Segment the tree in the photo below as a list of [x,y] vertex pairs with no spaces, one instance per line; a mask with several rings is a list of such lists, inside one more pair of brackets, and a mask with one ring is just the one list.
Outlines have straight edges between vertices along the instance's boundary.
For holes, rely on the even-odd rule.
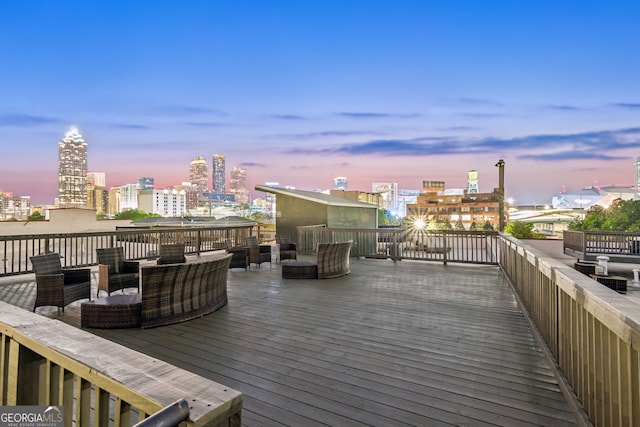
[[506,233],[511,235],[516,238],[520,239],[543,238],[544,236],[540,233],[536,232],[533,227],[533,223],[529,222],[513,221],[509,223],[505,229]]
[[492,224],[487,220],[483,225],[482,228],[483,231],[493,231],[495,230]]
[[46,219],[44,215],[42,215],[42,213],[38,211],[35,211],[30,215],[26,218],[30,221],[43,221]]
[[455,225],[455,229],[464,231],[465,229],[464,225],[461,219],[462,218],[459,218]]
[[624,201],[618,199],[612,203],[608,209],[598,205],[592,206],[581,220],[575,220],[568,226],[569,230],[580,231],[640,231],[640,200],[628,200]]
[[137,220],[147,218],[153,216],[160,216],[156,214],[150,214],[146,212],[136,209],[130,209],[118,213],[115,215],[115,219],[124,220]]

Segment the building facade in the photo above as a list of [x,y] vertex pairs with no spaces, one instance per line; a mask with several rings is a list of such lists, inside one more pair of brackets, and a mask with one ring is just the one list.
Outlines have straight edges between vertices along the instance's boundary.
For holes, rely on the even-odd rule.
[[347,179],[346,177],[336,177],[335,179],[334,177],[334,182],[333,189],[336,190],[342,190],[347,191],[348,188]]
[[241,203],[248,203],[247,174],[247,170],[243,168],[234,166],[231,171],[231,176],[229,188],[229,192],[235,196],[236,202]]
[[162,190],[139,190],[139,200],[140,210],[165,217],[180,217],[187,214],[186,201],[186,195],[184,190],[166,189]]
[[212,164],[212,193],[226,193],[225,164],[225,158],[224,154],[214,154]]
[[87,203],[87,145],[82,136],[74,126],[65,135],[58,145],[59,150],[58,169],[58,188],[57,207],[66,207],[85,208]]
[[141,190],[153,190],[154,188],[154,178],[152,177],[138,177],[136,181],[137,187]]
[[[423,181],[424,192],[417,196],[416,204],[407,204],[407,217],[411,219],[419,219],[428,224],[433,222],[450,224],[452,228],[457,228],[461,223],[465,230],[480,229],[488,223],[495,229],[499,229],[500,221],[500,194],[498,190],[488,193],[469,193],[466,189],[457,194],[448,194],[444,189],[444,181]],[[508,212],[508,207],[505,202],[505,212]]]
[[372,192],[380,194],[383,201],[383,208],[389,211],[393,215],[397,215],[398,211],[398,187],[397,183],[385,182],[374,182],[372,185]]
[[208,191],[208,166],[206,161],[204,157],[200,156],[195,159],[191,161],[190,168],[190,182],[196,189],[199,193],[203,193]]

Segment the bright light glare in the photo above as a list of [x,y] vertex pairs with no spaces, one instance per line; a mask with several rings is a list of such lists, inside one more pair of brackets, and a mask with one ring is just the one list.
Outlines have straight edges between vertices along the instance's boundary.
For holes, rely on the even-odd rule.
[[416,219],[413,224],[414,228],[421,230],[425,228],[427,224],[426,223],[423,219]]

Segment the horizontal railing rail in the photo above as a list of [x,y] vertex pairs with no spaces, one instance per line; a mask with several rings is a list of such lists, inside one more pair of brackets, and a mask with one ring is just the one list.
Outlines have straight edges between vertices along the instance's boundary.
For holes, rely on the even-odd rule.
[[[65,426],[130,426],[183,399],[189,402],[187,425],[196,426],[241,425],[242,394],[222,385],[59,321],[34,314],[0,301],[0,392],[1,404],[8,406],[61,406]],[[178,415],[184,415],[184,407],[177,411]]]
[[640,307],[630,302],[628,298],[600,284],[569,266],[550,258],[517,240],[505,235],[500,238],[500,265],[512,284],[519,298],[560,369],[594,426],[640,426]]
[[580,253],[585,259],[599,255],[611,255],[623,257],[637,257],[640,261],[640,232],[603,232],[589,231],[585,232],[579,231],[563,231],[563,246],[566,252],[567,249]]
[[187,254],[197,254],[226,248],[225,240],[230,239],[234,245],[243,245],[246,238],[254,231],[250,225],[240,227],[208,228],[162,228],[140,229],[128,228],[105,232],[67,233],[53,234],[19,235],[0,236],[0,276],[4,276],[28,273],[33,272],[30,257],[38,254],[55,252],[60,254],[63,266],[67,268],[97,265],[96,249],[119,246],[124,248],[125,258],[133,260],[157,257],[159,244],[174,243],[184,243]]
[[454,230],[432,231],[409,229],[365,229],[329,228],[322,226],[302,226],[297,228],[298,241],[297,246],[300,252],[314,252],[318,243],[327,243],[353,240],[351,255],[361,257],[388,258],[395,260],[408,259],[449,262],[485,264],[497,264],[498,260],[497,251],[498,246],[496,240],[499,233],[491,231],[458,231]]

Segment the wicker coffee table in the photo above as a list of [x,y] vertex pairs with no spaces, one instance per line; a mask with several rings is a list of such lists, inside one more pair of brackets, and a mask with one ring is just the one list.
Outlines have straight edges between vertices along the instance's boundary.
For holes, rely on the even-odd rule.
[[141,299],[139,294],[131,295],[117,294],[83,303],[81,305],[81,326],[91,328],[128,328],[141,326]]
[[292,279],[318,279],[317,264],[312,262],[301,261],[299,262],[294,262],[282,264],[282,277]]

